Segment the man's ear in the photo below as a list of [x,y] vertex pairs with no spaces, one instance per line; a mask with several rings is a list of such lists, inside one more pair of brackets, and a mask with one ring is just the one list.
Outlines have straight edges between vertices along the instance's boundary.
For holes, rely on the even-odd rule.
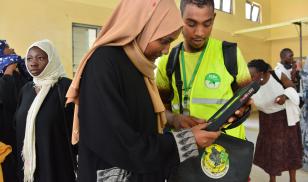
[[214,11],[214,15],[212,21],[212,25],[210,26],[213,26],[215,21],[216,13]]

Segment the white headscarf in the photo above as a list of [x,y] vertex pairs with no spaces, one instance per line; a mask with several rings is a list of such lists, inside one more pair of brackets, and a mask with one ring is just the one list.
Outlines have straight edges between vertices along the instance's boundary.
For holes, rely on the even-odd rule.
[[24,182],[33,182],[34,180],[33,176],[36,168],[36,164],[35,135],[35,125],[36,117],[41,106],[43,102],[51,87],[58,81],[59,77],[65,77],[66,75],[58,54],[54,46],[51,41],[46,39],[34,43],[29,47],[26,54],[26,59],[29,51],[32,47],[37,47],[44,51],[48,56],[48,63],[42,72],[37,76],[32,75],[29,70],[27,65],[27,69],[33,78],[34,85],[39,87],[40,89],[32,103],[27,115],[25,132],[24,143],[22,151],[22,155],[24,162]]

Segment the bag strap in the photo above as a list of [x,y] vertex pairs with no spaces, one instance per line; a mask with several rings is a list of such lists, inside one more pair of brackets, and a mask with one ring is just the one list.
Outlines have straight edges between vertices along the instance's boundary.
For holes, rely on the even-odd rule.
[[231,87],[234,93],[239,87],[237,83],[236,78],[236,77],[238,73],[237,56],[237,44],[235,43],[224,41],[222,43],[222,48],[223,52],[224,62],[225,66],[229,73],[233,78],[233,82],[231,83]]
[[[180,69],[179,56],[180,51],[183,45],[183,41],[171,50],[171,52],[169,55],[167,64],[166,69],[167,75],[169,82],[170,93],[171,92],[169,99],[168,100],[171,106],[172,99],[174,98],[174,91],[172,85],[172,75],[174,71],[175,73],[175,77],[176,85],[179,97],[179,103],[180,113],[183,113],[182,97],[182,90],[183,82],[182,82]],[[172,110],[172,107],[171,108]]]
[[75,176],[77,173],[76,174],[77,170],[77,162],[74,158],[73,156],[74,156],[72,149],[72,146],[70,141],[71,141],[69,136],[69,132],[67,131],[69,127],[68,127],[66,118],[65,109],[64,105],[61,105],[65,103],[63,98],[64,98],[63,92],[62,92],[60,87],[62,86],[59,83],[59,81],[63,78],[59,78],[57,85],[57,89],[60,103],[60,105],[63,117],[65,125],[65,133],[67,140],[68,145],[70,154],[71,155],[71,159],[73,163],[73,165]]
[[282,85],[285,90],[286,88],[280,79],[279,79],[274,70],[271,70],[269,71],[271,75],[272,75],[274,79]]

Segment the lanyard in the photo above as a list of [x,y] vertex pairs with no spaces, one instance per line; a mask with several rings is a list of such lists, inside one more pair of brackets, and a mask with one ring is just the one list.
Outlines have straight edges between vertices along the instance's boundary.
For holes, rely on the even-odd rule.
[[203,49],[198,59],[197,64],[194,69],[193,73],[188,85],[187,86],[186,73],[185,65],[184,54],[184,46],[182,46],[181,57],[182,71],[183,75],[184,89],[184,103],[185,101],[185,97],[187,102],[188,92],[192,86],[192,84],[195,78],[197,72],[199,68],[203,58],[205,51],[206,48]]

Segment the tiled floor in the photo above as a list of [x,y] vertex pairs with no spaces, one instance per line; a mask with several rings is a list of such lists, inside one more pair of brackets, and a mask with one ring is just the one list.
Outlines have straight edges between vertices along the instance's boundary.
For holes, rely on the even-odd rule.
[[[257,138],[259,125],[258,124],[258,117],[256,113],[252,114],[250,118],[245,122],[247,139],[255,143]],[[251,179],[251,182],[267,182],[269,181],[269,177],[267,173],[265,173],[262,169],[257,166],[253,165],[253,167],[250,175]],[[297,173],[297,182],[308,182],[308,172],[306,172],[302,170],[298,170]],[[277,182],[289,182],[289,177],[288,172],[284,172],[283,171],[282,176],[278,176],[276,179]]]

